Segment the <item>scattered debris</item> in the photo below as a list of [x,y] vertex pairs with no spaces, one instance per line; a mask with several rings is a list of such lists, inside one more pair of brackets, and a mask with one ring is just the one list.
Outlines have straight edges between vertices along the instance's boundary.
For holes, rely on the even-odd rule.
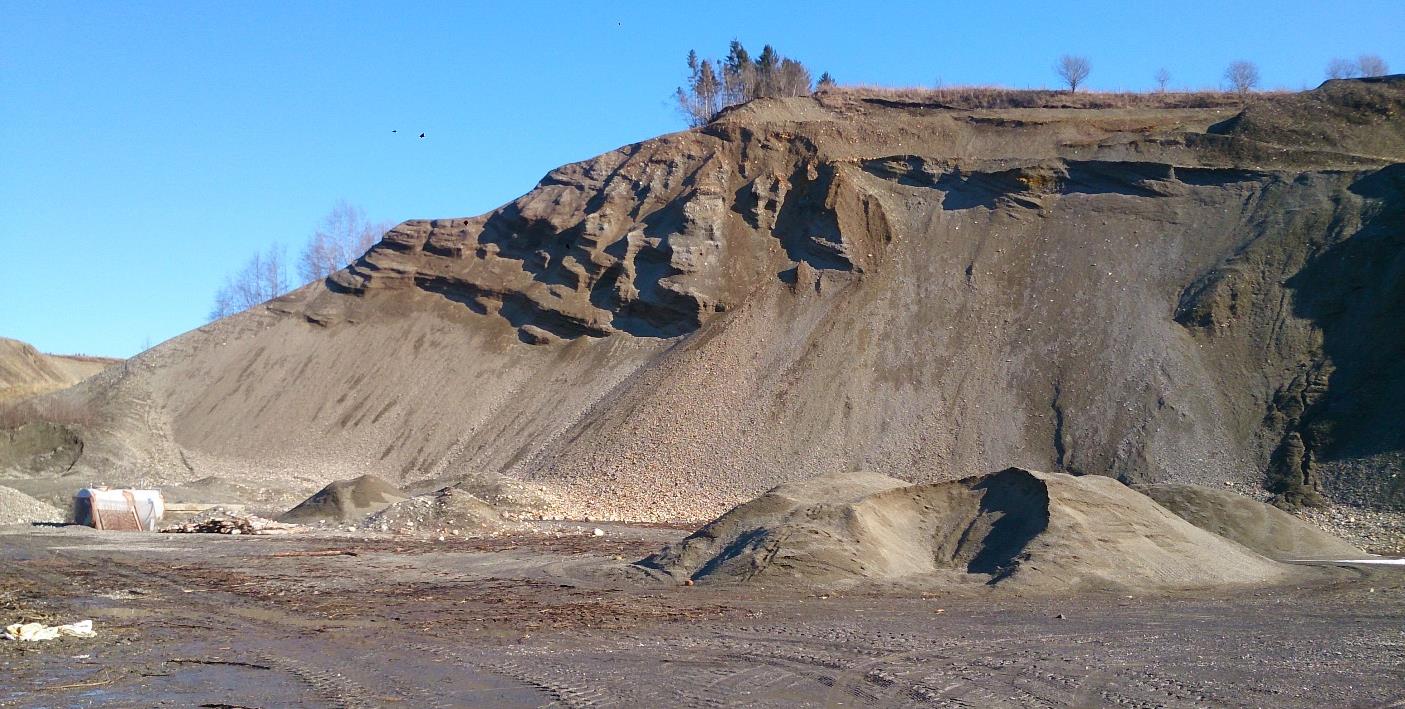
[[4,637],[8,640],[19,641],[41,641],[57,639],[62,636],[81,637],[87,638],[96,636],[92,620],[84,620],[70,624],[57,626],[49,626],[39,622],[27,623],[18,623],[7,626]]

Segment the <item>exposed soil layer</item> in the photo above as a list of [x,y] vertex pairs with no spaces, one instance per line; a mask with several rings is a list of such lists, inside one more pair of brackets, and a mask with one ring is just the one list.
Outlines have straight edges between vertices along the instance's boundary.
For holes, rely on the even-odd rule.
[[1285,579],[1287,569],[1236,544],[1189,524],[1144,495],[1106,477],[1040,473],[1015,468],[945,483],[910,485],[898,480],[868,473],[831,474],[809,482],[785,484],[725,514],[685,540],[639,562],[678,579],[748,581],[756,583],[801,582],[825,585],[864,579],[896,579],[927,590],[960,583],[1007,584],[1044,591],[1087,586],[1152,590],[1269,582]]
[[[560,527],[505,537],[444,542],[386,535],[233,538],[216,535],[134,535],[69,529],[0,532],[0,614],[7,622],[93,619],[99,637],[30,644],[0,642],[0,704],[8,706],[425,706],[916,706],[1386,706],[1405,694],[1405,677],[1396,671],[1405,576],[1398,570],[1336,568],[1330,580],[1271,588],[1149,597],[1137,594],[1030,595],[987,587],[937,594],[883,590],[811,593],[783,584],[658,585],[632,574],[627,561],[684,535],[682,530],[604,525],[606,536]],[[298,555],[342,550],[356,555]]]

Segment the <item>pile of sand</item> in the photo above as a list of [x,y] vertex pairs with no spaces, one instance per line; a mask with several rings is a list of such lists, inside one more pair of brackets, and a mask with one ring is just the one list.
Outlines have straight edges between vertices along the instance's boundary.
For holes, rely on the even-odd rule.
[[409,497],[403,491],[380,478],[372,475],[364,475],[354,479],[333,482],[278,518],[279,522],[305,524],[314,524],[320,522],[332,522],[336,523],[359,522],[369,516]]
[[414,497],[398,502],[367,518],[362,524],[366,527],[388,531],[472,536],[521,528],[521,524],[487,502],[459,488],[447,487],[432,493]]
[[495,473],[474,473],[467,475],[426,480],[407,486],[407,490],[416,495],[441,492],[445,487],[451,487],[469,494],[512,518],[519,519],[536,518],[551,512],[559,507],[559,500],[540,486]]
[[810,481],[783,485],[727,513],[688,538],[638,563],[673,576],[701,581],[792,580],[826,585],[869,579],[905,580],[920,583],[1002,583],[1038,589],[1097,587],[1171,589],[1272,581],[1285,576],[1286,567],[1194,526],[1139,493],[1108,477],[1041,473],[1013,468],[952,482],[915,485],[872,473],[830,474]]
[[0,525],[30,524],[36,522],[64,522],[66,515],[62,510],[8,487],[0,486]]
[[1272,506],[1232,492],[1188,484],[1162,483],[1133,487],[1138,491],[1150,497],[1162,506],[1198,527],[1243,545],[1267,557],[1275,559],[1349,559],[1366,557],[1366,553],[1341,539],[1326,533],[1288,513]]

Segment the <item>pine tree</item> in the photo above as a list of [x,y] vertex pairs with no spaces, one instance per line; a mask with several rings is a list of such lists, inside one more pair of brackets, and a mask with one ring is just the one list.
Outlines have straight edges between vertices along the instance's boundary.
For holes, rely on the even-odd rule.
[[726,105],[733,105],[746,102],[756,97],[756,71],[749,54],[738,40],[733,39],[730,44],[728,55],[723,66],[723,100]]
[[767,97],[780,95],[780,58],[772,46],[768,44],[764,46],[761,54],[756,60],[756,88],[752,98]]

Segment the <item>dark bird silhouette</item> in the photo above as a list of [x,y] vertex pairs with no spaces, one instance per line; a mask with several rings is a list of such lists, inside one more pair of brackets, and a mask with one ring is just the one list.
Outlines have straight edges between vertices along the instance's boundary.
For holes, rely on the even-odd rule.
[[392,129],[391,133],[397,133],[398,131],[394,129]]
[[422,139],[426,137],[424,133],[420,133],[418,137]]

